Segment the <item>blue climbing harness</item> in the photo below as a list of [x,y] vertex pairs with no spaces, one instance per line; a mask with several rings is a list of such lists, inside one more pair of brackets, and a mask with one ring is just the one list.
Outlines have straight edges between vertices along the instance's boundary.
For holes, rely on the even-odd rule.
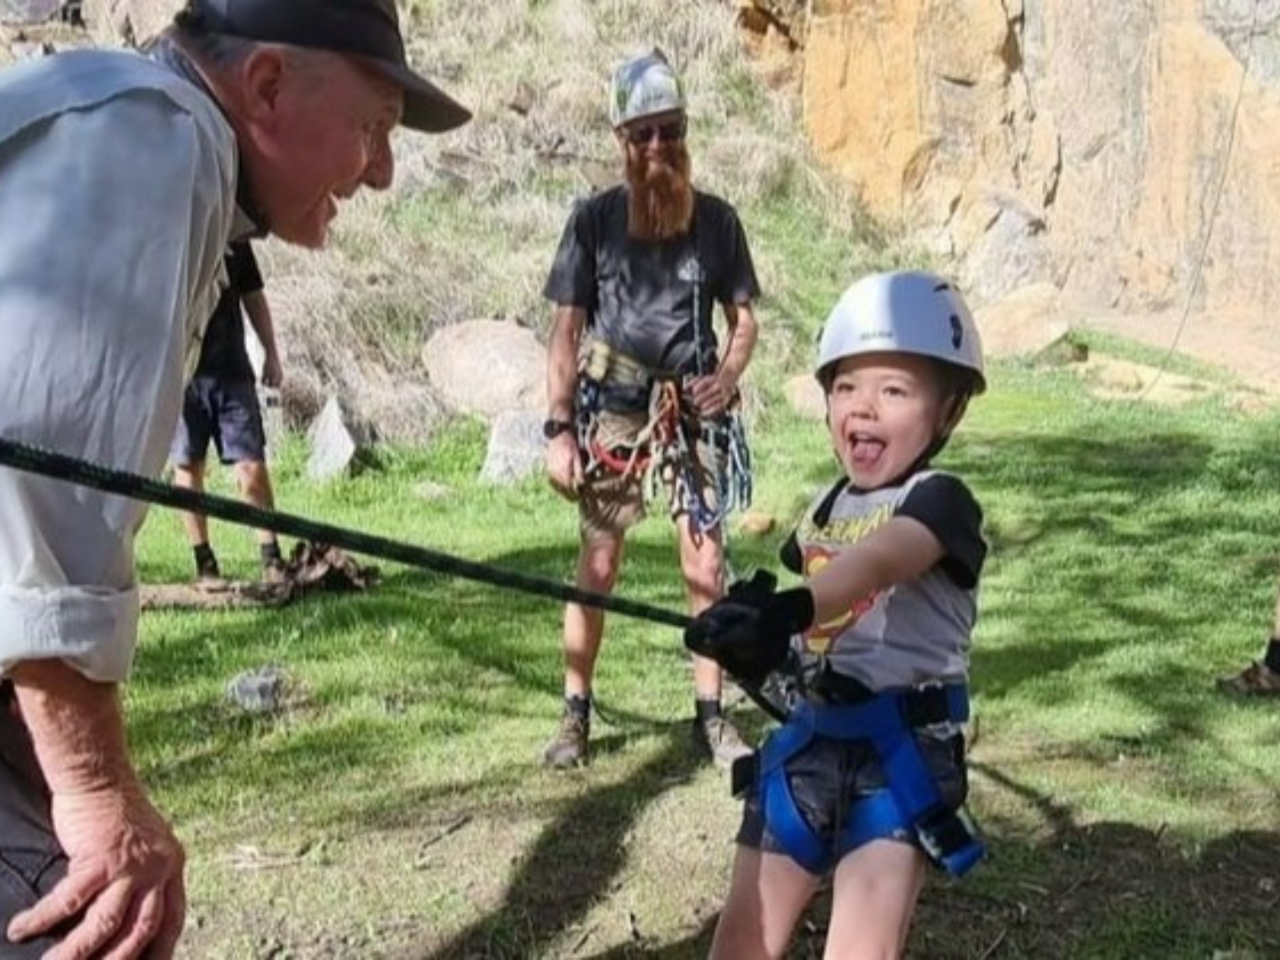
[[[811,873],[822,874],[847,853],[871,841],[906,830],[916,837],[929,857],[952,876],[962,875],[984,857],[985,849],[964,815],[947,807],[911,733],[914,727],[935,723],[964,723],[970,714],[967,690],[964,684],[934,684],[906,690],[882,692],[855,704],[817,704],[803,699],[793,709],[786,723],[769,737],[758,754],[757,785],[764,821],[790,857]],[[822,841],[802,816],[788,783],[786,762],[807,747],[816,735],[839,740],[869,740],[879,759],[888,788],[854,800],[839,836],[831,842]]]

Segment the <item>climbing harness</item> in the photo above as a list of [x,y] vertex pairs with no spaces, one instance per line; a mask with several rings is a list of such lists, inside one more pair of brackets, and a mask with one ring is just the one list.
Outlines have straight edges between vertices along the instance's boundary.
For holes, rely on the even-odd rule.
[[600,471],[641,480],[647,501],[656,500],[664,490],[669,491],[673,506],[689,515],[697,533],[716,530],[731,510],[749,505],[751,497],[751,459],[741,418],[736,407],[713,420],[702,420],[688,405],[676,378],[654,374],[601,340],[592,340],[585,349],[578,380],[576,414],[578,444],[584,458],[584,472]]
[[[946,806],[913,735],[915,729],[941,724],[964,724],[970,713],[966,686],[962,684],[930,684],[901,691],[866,692],[859,702],[816,702],[806,698],[797,703],[785,724],[771,734],[758,753],[747,759],[755,766],[753,779],[766,825],[790,856],[811,873],[822,874],[847,853],[875,839],[889,837],[904,830],[917,838],[930,860],[955,877],[969,871],[986,853],[965,815]],[[806,822],[793,796],[786,769],[787,762],[806,748],[818,736],[845,741],[868,740],[880,761],[887,788],[854,800],[837,835],[825,843]],[[742,782],[743,775],[735,770],[735,781]]]
[[[701,419],[687,403],[678,378],[657,373],[602,340],[593,338],[585,347],[579,370],[576,411],[579,448],[584,454],[584,471],[601,470],[642,480],[646,501],[655,500],[665,489],[675,509],[688,515],[696,535],[717,530],[731,511],[749,506],[753,495],[751,455],[741,415],[739,398],[735,396],[728,410],[713,419]],[[697,251],[696,231],[692,231],[694,253],[680,270],[680,278],[692,284],[694,371],[699,378],[709,374],[708,320],[702,315],[702,295],[705,276]],[[619,422],[631,429],[617,430]]]

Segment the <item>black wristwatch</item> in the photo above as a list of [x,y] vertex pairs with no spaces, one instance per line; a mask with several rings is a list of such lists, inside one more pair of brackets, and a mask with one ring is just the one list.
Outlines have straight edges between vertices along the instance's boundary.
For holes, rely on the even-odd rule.
[[543,435],[548,440],[553,439],[563,433],[570,432],[575,429],[573,422],[552,418],[554,419],[547,419],[543,424]]

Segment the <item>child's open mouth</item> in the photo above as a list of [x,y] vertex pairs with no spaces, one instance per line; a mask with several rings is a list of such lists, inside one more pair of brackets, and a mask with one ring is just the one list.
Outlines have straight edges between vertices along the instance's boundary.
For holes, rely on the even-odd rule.
[[883,440],[866,434],[859,433],[852,437],[850,443],[851,460],[855,466],[866,468],[874,467],[879,461],[883,454],[886,445]]

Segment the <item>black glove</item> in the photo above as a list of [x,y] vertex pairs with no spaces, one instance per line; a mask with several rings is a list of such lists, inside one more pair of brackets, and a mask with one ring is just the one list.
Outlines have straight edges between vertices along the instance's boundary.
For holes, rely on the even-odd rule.
[[813,623],[814,607],[812,593],[805,587],[775,593],[776,579],[766,571],[758,571],[750,581],[739,582],[730,587],[727,596],[700,614],[685,631],[684,643],[693,652],[716,661],[731,674],[748,683],[759,684],[786,659],[792,636],[807,629]]

